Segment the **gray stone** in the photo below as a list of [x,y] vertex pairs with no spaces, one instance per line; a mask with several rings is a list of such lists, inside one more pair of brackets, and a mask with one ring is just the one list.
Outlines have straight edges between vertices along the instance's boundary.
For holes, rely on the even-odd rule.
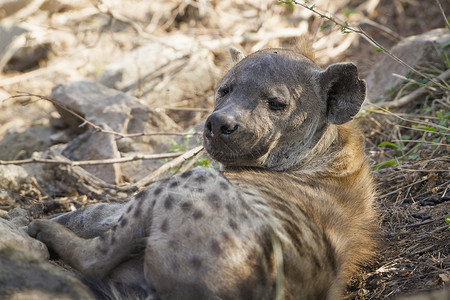
[[[116,158],[120,158],[121,156],[119,152],[113,135],[105,134],[92,129],[90,129],[74,139],[67,145],[62,154],[71,160],[75,161],[86,160],[98,160]],[[82,166],[82,168],[97,177],[108,183],[115,184],[120,184],[122,175],[121,169],[119,164],[101,164],[99,165],[94,165]],[[107,125],[103,125],[104,129],[111,130]]]
[[52,145],[51,136],[53,129],[47,126],[34,126],[36,127],[22,128],[11,128],[6,134],[4,138],[0,140],[0,160],[8,160],[25,159],[31,157],[32,153],[38,151],[43,151]]
[[25,33],[29,31],[21,26],[14,25],[12,26],[0,26],[0,71],[2,71],[4,67],[13,56],[17,50],[24,46],[26,42],[25,38],[23,36],[24,32]]
[[[122,133],[138,133],[147,132],[178,131],[182,130],[168,116],[149,107],[130,95],[108,88],[98,83],[87,81],[81,81],[77,82],[69,82],[57,86],[52,90],[51,97],[59,102],[71,110],[79,114],[91,122],[97,124],[104,124],[110,127],[114,131]],[[167,137],[161,136],[142,136],[135,138],[122,138],[117,141],[119,151],[124,152],[134,151],[141,152],[152,152],[155,146]],[[60,107],[56,106],[62,117],[75,131],[83,121]]]
[[[87,287],[82,284],[74,275],[58,266],[48,261],[49,255],[48,251],[45,245],[39,241],[28,236],[26,232],[7,220],[0,218],[0,298],[9,300],[18,299],[94,299]],[[17,216],[13,219],[21,218],[23,216]],[[20,214],[17,210],[15,213]]]
[[102,76],[100,82],[109,87],[121,90],[134,95],[138,95],[153,107],[170,105],[183,100],[193,100],[207,91],[213,89],[219,72],[213,61],[214,55],[207,49],[201,48],[195,39],[180,34],[165,37],[163,43],[155,41],[136,49],[126,56],[106,67],[105,71]]
[[[442,50],[442,45],[450,40],[450,35],[448,29],[436,29],[420,35],[408,37],[400,42],[392,48],[391,52],[395,55],[414,68],[419,70],[428,69],[433,65],[438,66],[443,64],[444,60],[442,56],[442,51],[446,51],[450,56],[450,46]],[[384,99],[387,95],[388,90],[399,86],[404,80],[392,75],[394,73],[406,76],[411,72],[408,68],[404,67],[385,55],[378,62],[372,69],[367,78],[367,98],[373,102]]]
[[[37,240],[32,238],[23,230],[11,222],[4,219],[0,217],[0,249],[4,249],[10,247],[12,247],[20,249],[26,253],[30,253],[35,259],[46,260],[50,257],[47,249],[45,245],[41,242]],[[8,214],[11,219],[13,219],[22,216],[13,216]]]

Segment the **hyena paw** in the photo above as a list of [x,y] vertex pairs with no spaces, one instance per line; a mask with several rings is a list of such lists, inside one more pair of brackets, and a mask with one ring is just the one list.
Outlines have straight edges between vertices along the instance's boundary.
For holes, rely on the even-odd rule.
[[51,237],[55,235],[57,230],[57,223],[47,220],[42,219],[40,220],[35,220],[28,225],[28,233],[30,236],[35,238],[45,243],[46,245],[51,239]]

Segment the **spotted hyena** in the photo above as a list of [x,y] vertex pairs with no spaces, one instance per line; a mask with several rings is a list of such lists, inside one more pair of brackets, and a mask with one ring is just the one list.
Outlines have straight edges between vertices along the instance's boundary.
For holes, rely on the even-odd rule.
[[375,244],[376,229],[372,204],[374,196],[368,165],[362,150],[363,140],[351,118],[359,111],[365,96],[365,83],[358,78],[357,69],[352,63],[334,64],[323,70],[303,54],[281,49],[267,49],[248,56],[234,55],[239,60],[218,84],[214,111],[206,120],[204,132],[204,146],[213,157],[223,164],[223,172],[206,168],[197,168],[150,185],[124,203],[100,204],[47,220],[36,220],[29,227],[29,233],[42,241],[65,261],[87,277],[107,279],[125,286],[134,286],[161,299],[306,299],[340,299],[345,283],[356,269],[370,258]]

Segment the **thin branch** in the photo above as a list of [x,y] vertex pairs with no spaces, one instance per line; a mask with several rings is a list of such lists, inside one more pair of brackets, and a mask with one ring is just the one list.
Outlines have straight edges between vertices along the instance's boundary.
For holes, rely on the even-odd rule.
[[401,140],[395,139],[391,141],[394,142],[404,142],[421,143],[440,146],[450,147],[450,145],[441,143],[425,141],[421,140]]
[[204,150],[204,146],[198,146],[188,151],[182,155],[165,164],[149,175],[140,180],[131,186],[129,187],[132,188],[137,188],[139,189],[144,187],[151,183],[161,175],[168,170],[184,162],[190,158],[195,156],[200,152]]
[[[382,107],[389,108],[397,108],[405,105],[409,103],[415,99],[427,93],[427,89],[429,89],[429,87],[427,87],[423,86],[404,96],[397,100],[393,101],[389,101],[378,103],[376,104]],[[450,69],[437,76],[435,79],[444,80],[448,79],[450,76]]]
[[344,33],[348,33],[353,32],[358,34],[368,41],[370,43],[377,48],[381,50],[392,59],[408,69],[422,77],[427,79],[435,84],[444,91],[449,91],[449,89],[440,83],[436,81],[427,75],[417,70],[393,54],[384,47],[364,31],[361,27],[356,28],[352,27],[346,20],[343,24],[339,22],[334,18],[322,13],[315,9],[315,5],[308,6],[306,2],[305,3],[301,3],[297,1],[278,1],[281,3],[290,2],[309,10],[314,13],[340,27],[341,31]]
[[444,10],[441,5],[439,0],[435,0],[438,6],[445,21],[447,25],[448,30],[450,31],[450,24],[448,18],[447,18]]
[[207,150],[203,148],[202,150],[197,153],[185,167],[184,171],[185,171],[191,168],[195,163],[206,151]]
[[377,108],[382,110],[384,112],[380,112],[376,110],[370,110],[371,112],[384,114],[391,115],[401,120],[412,123],[429,126],[430,127],[434,127],[448,132],[450,129],[446,127],[436,124],[428,122],[421,121],[411,120],[404,118],[399,115],[388,110],[374,103],[369,102],[369,104]]
[[145,160],[152,160],[177,157],[183,154],[185,152],[175,152],[177,153],[172,153],[152,154],[148,155],[140,154],[136,154],[132,156],[127,157],[107,159],[97,160],[93,160],[77,161],[52,159],[36,158],[31,158],[23,160],[16,160],[6,161],[0,160],[0,165],[19,165],[36,163],[55,164],[60,164],[74,166],[98,165],[107,164],[124,163],[132,161]]
[[6,99],[5,100],[27,96],[31,97],[35,97],[39,99],[48,101],[60,107],[82,121],[83,123],[78,126],[82,127],[87,124],[92,127],[97,131],[102,133],[115,135],[121,138],[125,138],[145,136],[181,136],[198,135],[202,135],[202,132],[163,132],[141,133],[131,133],[127,134],[105,129],[89,121],[63,104],[57,100],[52,98],[40,95],[27,92],[17,92],[21,94],[12,96]]
[[434,222],[434,221],[442,219],[443,217],[440,218],[427,220],[419,223],[407,224],[405,227],[407,228],[420,226],[428,224]]

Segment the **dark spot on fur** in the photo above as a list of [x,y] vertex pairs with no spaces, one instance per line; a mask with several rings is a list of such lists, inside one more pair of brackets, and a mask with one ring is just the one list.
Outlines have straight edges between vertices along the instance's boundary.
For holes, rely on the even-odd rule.
[[236,210],[234,206],[228,203],[225,206],[228,212],[231,216],[236,216]]
[[138,201],[137,206],[137,207],[141,208],[139,207],[143,207],[142,206],[145,201]]
[[[172,267],[172,271],[174,272],[178,272],[180,271],[180,267],[178,263],[176,262],[172,262],[171,267]],[[154,293],[156,294],[156,290]]]
[[173,181],[169,186],[170,188],[174,188],[178,186],[179,184],[179,182],[177,181]]
[[141,215],[141,211],[138,207],[134,212],[133,216],[136,218],[139,218]]
[[127,213],[130,213],[132,209],[132,206],[130,205],[127,210]]
[[137,194],[135,196],[136,199],[140,201],[141,201],[147,198],[148,194],[148,190],[146,189],[143,190]]
[[186,229],[185,236],[188,238],[190,238],[192,234],[192,232],[189,228],[187,231]]
[[113,245],[114,244],[116,240],[114,236],[112,236],[111,239],[110,244]]
[[203,212],[199,210],[197,210],[193,213],[193,217],[196,221],[197,220],[203,217]]
[[102,253],[103,255],[107,254],[108,250],[107,252],[107,248],[101,247],[97,247],[98,251]]
[[167,218],[165,219],[164,220],[161,225],[161,231],[165,233],[169,230],[169,223]]
[[83,213],[84,212],[80,209],[81,210],[76,210],[73,212],[64,214],[57,218],[56,222],[57,222],[60,224],[65,225],[72,219],[74,219],[79,215]]
[[222,237],[224,242],[227,242],[231,240],[230,235],[226,232],[222,232]]
[[191,263],[194,268],[198,270],[199,269],[200,269],[202,265],[202,261],[198,257],[194,256],[191,260]]
[[221,200],[219,196],[217,194],[213,193],[214,194],[209,194],[207,198],[208,202],[212,205],[211,206],[217,210],[218,209],[221,207]]
[[245,210],[250,211],[251,209],[247,202],[241,197],[241,196],[240,194],[238,199],[242,206]]
[[162,189],[163,188],[159,187],[155,189],[153,193],[154,196],[157,196],[161,193]]
[[326,256],[329,263],[330,264],[335,275],[337,275],[338,271],[338,268],[336,259],[337,255],[335,247],[332,245],[329,239],[325,233],[322,233],[323,243],[326,246],[324,247],[326,250]]
[[115,232],[117,230],[118,226],[117,224],[112,227],[112,231]]
[[189,170],[185,172],[180,175],[181,178],[186,178],[191,176],[193,172],[192,170]]
[[164,203],[164,207],[168,210],[172,208],[173,203],[173,199],[170,195],[168,196],[167,196]]
[[235,231],[238,229],[238,225],[233,219],[229,219],[229,224],[231,228]]
[[192,203],[188,202],[183,202],[181,205],[181,209],[186,212],[190,210],[192,207]]
[[201,174],[195,177],[195,181],[199,183],[204,183],[208,180],[207,179],[203,174]]
[[120,223],[124,216],[122,214],[118,220],[119,224]]
[[222,253],[222,249],[221,249],[220,245],[216,239],[212,239],[211,242],[211,248],[212,252],[216,255],[220,255]]
[[196,190],[200,193],[203,193],[204,191],[204,189],[203,188],[199,188]]
[[248,282],[251,280],[249,279],[248,279],[242,283],[238,284],[237,288],[239,292],[239,299],[255,299],[254,295],[253,294],[253,282]]
[[222,189],[225,190],[229,190],[229,184],[225,183],[227,182],[221,181],[219,184]]
[[178,251],[177,250],[179,249],[179,245],[180,245],[179,241],[175,239],[172,239],[168,241],[168,245],[171,249],[172,250]]
[[106,234],[104,233],[100,234],[99,237],[100,241],[105,241],[106,239]]
[[120,223],[121,227],[123,227],[127,225],[128,221],[125,217]]

